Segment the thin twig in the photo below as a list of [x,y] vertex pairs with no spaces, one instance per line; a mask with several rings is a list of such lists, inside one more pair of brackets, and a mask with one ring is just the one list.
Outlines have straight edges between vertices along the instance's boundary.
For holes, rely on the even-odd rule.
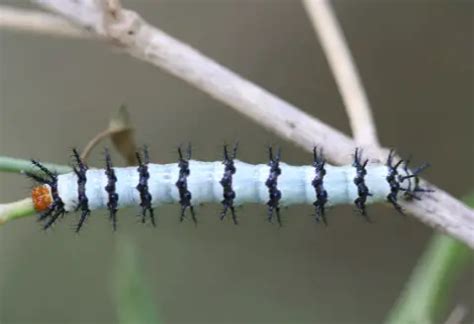
[[[199,89],[235,109],[284,138],[290,140],[309,151],[316,143],[323,148],[329,159],[337,163],[347,163],[356,143],[337,130],[308,115],[297,108],[206,57],[188,45],[175,39],[147,23],[135,12],[123,9],[109,25],[106,33],[103,25],[104,13],[101,6],[94,0],[67,0],[63,1],[47,0],[32,0],[66,17],[77,24],[88,27],[97,34],[114,41],[111,44],[118,44],[123,50],[131,55],[160,68],[188,82]],[[422,201],[402,202],[404,208],[423,222],[464,242],[474,249],[474,211],[439,188],[432,187],[436,192],[425,196]],[[387,152],[379,149],[366,149],[365,154],[369,157],[381,159]]]
[[369,102],[361,80],[340,26],[331,7],[330,3],[326,0],[303,0],[304,5],[320,41],[333,74],[343,100],[346,111],[349,117],[352,132],[356,143],[361,146],[379,146],[376,129]]
[[85,161],[87,161],[89,156],[93,149],[95,147],[103,140],[107,138],[112,134],[114,133],[114,131],[109,129],[107,129],[99,133],[91,139],[83,150],[81,154],[81,159]]
[[117,112],[112,117],[109,122],[108,128],[95,135],[88,143],[82,152],[81,157],[86,162],[92,150],[101,142],[107,138],[110,138],[116,150],[120,153],[127,163],[127,165],[136,165],[136,157],[137,147],[134,136],[134,128],[127,109],[125,105],[121,105]]
[[0,6],[0,28],[5,28],[18,31],[39,33],[54,36],[74,38],[91,38],[93,35],[80,28],[79,28],[63,18],[54,14],[5,6]]

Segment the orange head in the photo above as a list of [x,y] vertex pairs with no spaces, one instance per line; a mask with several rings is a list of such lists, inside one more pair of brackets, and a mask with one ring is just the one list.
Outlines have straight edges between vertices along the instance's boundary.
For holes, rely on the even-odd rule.
[[39,212],[44,211],[50,207],[53,201],[50,188],[48,185],[42,185],[40,186],[34,187],[32,191],[32,198],[35,210]]

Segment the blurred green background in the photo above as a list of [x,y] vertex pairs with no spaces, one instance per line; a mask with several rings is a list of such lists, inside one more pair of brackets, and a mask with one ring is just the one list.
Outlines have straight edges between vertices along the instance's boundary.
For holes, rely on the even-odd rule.
[[[146,286],[143,308],[151,307],[165,323],[311,322],[334,323],[380,323],[390,310],[433,230],[410,217],[404,218],[386,206],[370,206],[369,212],[376,224],[368,224],[348,206],[331,209],[328,229],[313,223],[311,206],[293,207],[283,211],[285,225],[282,229],[267,223],[263,206],[245,206],[238,211],[240,226],[218,220],[220,206],[210,205],[198,209],[199,225],[196,229],[190,221],[180,224],[178,206],[159,207],[157,229],[138,223],[134,209],[119,212],[119,231],[113,234],[105,213],[95,211],[79,236],[71,231],[78,215],[70,215],[52,230],[44,233],[32,217],[14,221],[0,228],[0,323],[58,322],[63,323],[102,323],[118,321],[126,288],[132,296],[136,287]],[[72,147],[81,148],[106,125],[120,104],[127,103],[136,129],[137,143],[149,145],[154,162],[176,162],[176,146],[192,141],[195,159],[220,160],[222,143],[240,140],[239,158],[251,162],[265,162],[267,144],[280,144],[285,162],[307,165],[310,155],[280,139],[239,114],[175,78],[97,42],[62,39],[0,30],[0,154],[68,164]],[[469,1],[363,1],[342,0],[333,3],[358,66],[372,105],[382,143],[433,165],[425,177],[458,198],[473,189],[473,85],[473,4]],[[349,133],[348,122],[332,76],[315,35],[299,1],[279,0],[176,1],[128,0],[124,5],[141,13],[148,21],[258,84],[335,127]],[[31,183],[20,175],[0,174],[0,202],[14,201],[27,195]],[[455,287],[448,310],[461,303],[472,309],[474,276],[470,266]],[[130,288],[125,281],[138,270],[127,268],[136,263],[141,277]],[[90,165],[103,166],[101,149],[94,151]],[[29,1],[0,0],[1,4],[29,7]],[[114,156],[117,166],[121,158]]]

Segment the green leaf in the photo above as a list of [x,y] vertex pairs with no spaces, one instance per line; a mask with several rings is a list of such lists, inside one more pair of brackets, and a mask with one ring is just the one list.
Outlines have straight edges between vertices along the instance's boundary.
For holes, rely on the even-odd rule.
[[[416,324],[420,323],[427,324],[440,322],[440,317],[446,309],[447,299],[452,286],[465,266],[474,256],[473,251],[466,245],[452,238],[442,234],[434,234],[425,251],[419,260],[403,292],[388,317],[387,323],[392,324]],[[472,207],[474,206],[474,192],[463,200]]]
[[122,237],[118,242],[118,250],[115,281],[115,296],[119,322],[124,324],[153,323],[159,323],[155,307],[147,281],[142,271],[138,254],[135,246],[132,241]]

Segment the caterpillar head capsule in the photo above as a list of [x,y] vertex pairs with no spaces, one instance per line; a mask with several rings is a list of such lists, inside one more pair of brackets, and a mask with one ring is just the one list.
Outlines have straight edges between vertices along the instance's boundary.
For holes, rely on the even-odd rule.
[[41,212],[46,210],[52,205],[53,201],[53,199],[49,185],[39,185],[41,186],[34,187],[32,190],[32,198],[35,210],[38,212]]

